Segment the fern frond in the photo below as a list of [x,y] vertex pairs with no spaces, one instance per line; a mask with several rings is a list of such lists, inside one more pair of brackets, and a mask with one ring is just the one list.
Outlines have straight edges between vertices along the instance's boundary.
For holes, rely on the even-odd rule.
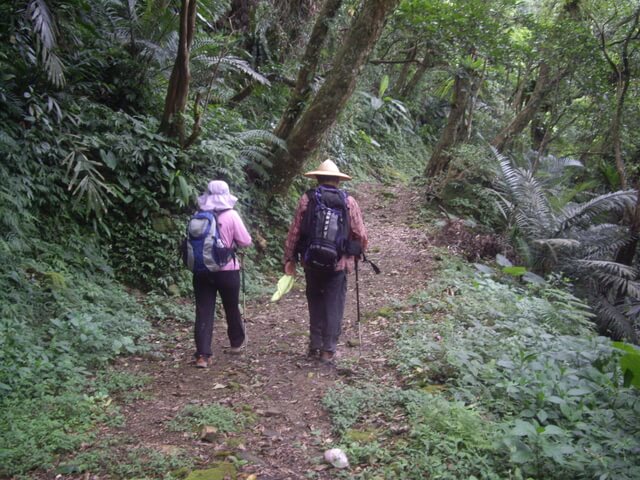
[[284,150],[287,150],[287,145],[285,141],[272,133],[272,132],[264,130],[247,130],[241,132],[237,134],[238,138],[245,142],[252,142],[257,141],[266,143],[274,145]]
[[250,64],[246,61],[238,57],[230,56],[224,56],[221,60],[222,64],[230,66],[233,69],[248,76],[260,84],[270,86],[271,82],[264,76],[256,70],[252,68]]
[[262,149],[258,147],[252,147],[250,148],[244,149],[241,151],[241,155],[244,159],[253,163],[262,165],[267,168],[269,168],[272,166],[272,162],[269,157],[273,154],[269,149]]

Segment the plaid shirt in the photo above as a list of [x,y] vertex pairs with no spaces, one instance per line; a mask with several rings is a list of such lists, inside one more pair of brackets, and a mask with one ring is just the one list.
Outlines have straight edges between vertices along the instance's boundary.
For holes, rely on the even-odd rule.
[[[296,246],[300,238],[300,230],[303,217],[309,202],[308,196],[305,193],[300,199],[296,210],[293,222],[290,227],[285,244],[284,261],[296,261]],[[347,208],[349,213],[350,225],[349,240],[359,240],[362,246],[362,250],[366,251],[368,240],[360,208],[356,201],[352,196],[347,196]],[[354,265],[354,256],[343,255],[336,266],[336,271],[345,270],[349,272],[353,271]]]

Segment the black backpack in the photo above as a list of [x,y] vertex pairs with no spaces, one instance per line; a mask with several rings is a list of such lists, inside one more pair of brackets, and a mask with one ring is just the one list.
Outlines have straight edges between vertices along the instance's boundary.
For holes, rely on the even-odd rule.
[[316,270],[325,271],[334,271],[337,264],[342,255],[348,253],[349,246],[348,237],[350,231],[349,216],[347,204],[347,193],[337,188],[323,185],[311,190],[306,193],[309,199],[309,203],[302,219],[300,237],[297,248],[297,252],[302,258],[306,267]]

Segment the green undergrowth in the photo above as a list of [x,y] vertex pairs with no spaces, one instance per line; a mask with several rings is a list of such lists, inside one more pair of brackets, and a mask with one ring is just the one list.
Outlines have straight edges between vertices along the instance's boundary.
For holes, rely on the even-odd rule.
[[39,187],[19,176],[13,176],[2,168],[6,183],[0,190],[0,196],[12,202],[0,204],[0,224],[4,232],[0,240],[0,340],[0,476],[22,475],[35,468],[47,470],[60,454],[74,450],[91,438],[93,426],[100,422],[119,422],[118,412],[112,405],[108,388],[97,387],[92,380],[93,371],[104,369],[116,355],[142,352],[141,339],[148,331],[142,308],[115,280],[95,233],[72,223],[62,212],[59,217],[43,215],[37,218],[31,214],[34,199],[39,195]]
[[199,428],[206,426],[214,427],[218,432],[223,433],[236,432],[244,428],[248,418],[225,406],[213,403],[209,405],[189,405],[182,409],[176,417],[169,425],[170,429],[176,431],[195,431]]
[[71,460],[64,462],[56,468],[56,472],[62,475],[76,475],[80,474],[89,475],[93,473],[100,472],[114,479],[144,479],[153,480],[157,479],[170,480],[185,478],[191,470],[194,463],[193,459],[186,452],[176,447],[165,447],[166,451],[160,451],[154,448],[137,445],[135,440],[125,438],[113,440],[104,441],[97,447],[80,453]]
[[[409,305],[395,313],[397,341],[391,360],[404,379],[403,389],[369,384],[342,386],[329,393],[324,401],[353,467],[344,478],[375,479],[419,479],[429,472],[429,478],[450,479],[468,478],[559,479],[573,478],[634,479],[640,469],[640,424],[636,421],[640,410],[640,391],[627,385],[620,363],[622,353],[609,339],[592,334],[589,309],[560,285],[528,286],[504,279],[503,283],[472,271],[464,264],[449,260],[426,290],[409,301]],[[380,432],[372,437],[353,435],[352,431]]]

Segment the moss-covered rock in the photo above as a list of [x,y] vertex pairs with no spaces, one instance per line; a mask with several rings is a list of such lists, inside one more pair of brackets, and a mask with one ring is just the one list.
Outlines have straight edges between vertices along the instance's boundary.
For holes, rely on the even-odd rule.
[[379,435],[379,431],[375,429],[360,430],[354,429],[350,429],[345,432],[344,438],[352,442],[365,443],[369,443],[373,442],[377,440]]
[[220,462],[211,468],[203,470],[193,470],[185,480],[217,480],[236,479],[237,471],[233,464],[226,462]]

